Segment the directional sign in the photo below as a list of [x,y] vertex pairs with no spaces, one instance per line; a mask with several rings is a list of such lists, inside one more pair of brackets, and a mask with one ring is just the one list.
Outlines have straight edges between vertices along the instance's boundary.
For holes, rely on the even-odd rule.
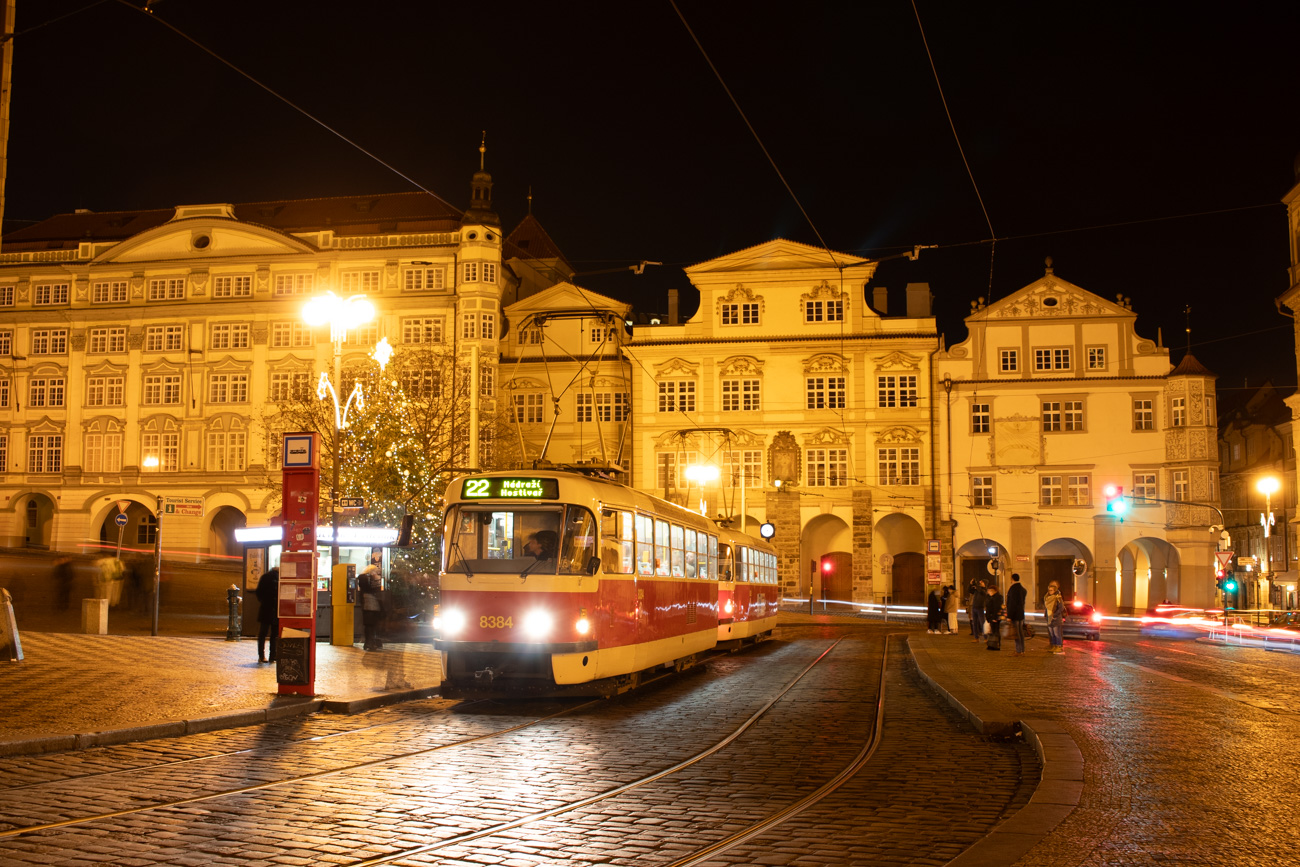
[[126,514],[121,512],[113,518],[115,524],[120,527],[125,527],[128,522],[128,518]]
[[360,497],[341,497],[339,500],[339,508],[344,511],[362,511],[366,506],[364,498]]
[[162,512],[166,515],[193,517],[200,517],[204,516],[205,498],[201,497],[162,497]]
[[1215,554],[1219,567],[1226,570],[1234,554],[1234,552],[1230,550],[1226,551],[1216,551]]

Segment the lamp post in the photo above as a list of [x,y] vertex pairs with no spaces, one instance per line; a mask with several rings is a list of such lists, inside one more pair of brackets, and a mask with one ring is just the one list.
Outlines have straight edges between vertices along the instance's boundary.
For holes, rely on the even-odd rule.
[[305,323],[314,326],[329,324],[333,353],[333,382],[328,372],[322,371],[317,387],[317,398],[324,399],[327,393],[333,398],[334,416],[332,458],[332,479],[330,491],[331,526],[331,569],[339,564],[338,497],[341,452],[340,433],[348,427],[347,413],[355,399],[358,410],[365,409],[360,382],[356,383],[341,407],[334,383],[341,383],[341,365],[342,345],[349,329],[365,324],[374,318],[374,308],[364,295],[357,295],[344,299],[329,291],[325,295],[313,298],[305,304],[302,313]]
[[1280,482],[1276,477],[1268,476],[1258,479],[1256,489],[1265,496],[1265,509],[1259,518],[1263,528],[1266,580],[1270,581],[1270,592],[1272,575],[1271,562],[1271,548],[1270,543],[1271,529],[1274,524],[1274,517],[1271,511],[1271,496],[1279,490]]
[[686,468],[685,475],[688,480],[699,485],[701,489],[700,508],[701,515],[707,516],[707,503],[704,494],[704,487],[708,482],[716,481],[719,477],[720,473],[717,467],[709,465],[691,465]]

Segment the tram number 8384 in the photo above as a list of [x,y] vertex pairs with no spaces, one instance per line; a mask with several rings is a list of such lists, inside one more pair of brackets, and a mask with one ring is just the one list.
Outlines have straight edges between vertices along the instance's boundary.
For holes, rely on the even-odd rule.
[[480,617],[479,624],[480,628],[489,629],[514,629],[513,618],[509,616],[484,615]]

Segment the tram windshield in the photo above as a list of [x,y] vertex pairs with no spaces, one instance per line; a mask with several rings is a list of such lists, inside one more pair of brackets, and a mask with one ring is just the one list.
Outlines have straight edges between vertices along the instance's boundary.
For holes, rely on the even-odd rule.
[[595,550],[595,523],[590,511],[580,507],[529,509],[504,509],[462,505],[454,508],[445,525],[446,571],[463,573],[581,574],[586,570]]

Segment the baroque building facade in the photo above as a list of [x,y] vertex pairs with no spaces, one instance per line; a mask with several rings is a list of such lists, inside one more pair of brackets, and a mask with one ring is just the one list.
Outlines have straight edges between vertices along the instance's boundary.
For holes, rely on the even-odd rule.
[[[968,339],[938,354],[939,426],[945,460],[943,495],[957,574],[964,590],[973,580],[1017,571],[1039,606],[1049,581],[1057,580],[1067,598],[1077,596],[1108,612],[1139,612],[1166,599],[1203,607],[1214,604],[1214,554],[1223,523],[1219,507],[1214,376],[1187,353],[1172,370],[1168,348],[1138,335],[1129,299],[1106,300],[1055,275],[1049,261],[1044,277],[994,303],[975,302],[967,319]],[[1122,511],[1108,509],[1107,487],[1122,489]]]

